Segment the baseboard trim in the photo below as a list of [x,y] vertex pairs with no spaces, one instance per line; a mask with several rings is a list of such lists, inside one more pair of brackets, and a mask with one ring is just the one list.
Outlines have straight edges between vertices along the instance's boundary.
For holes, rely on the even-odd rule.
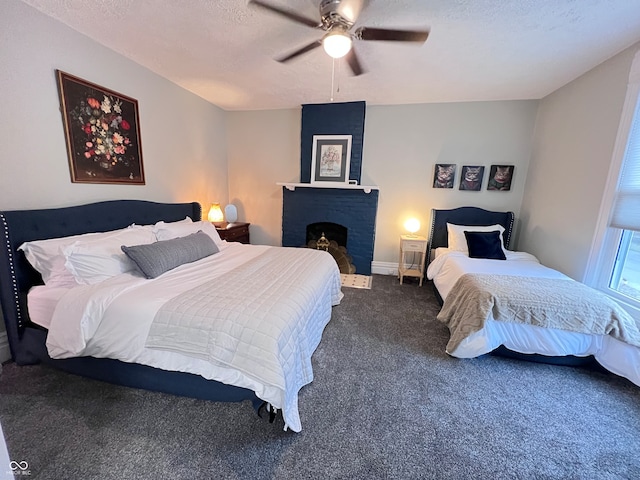
[[11,359],[10,347],[8,342],[8,338],[6,332],[2,332],[0,335],[0,363],[3,363]]
[[391,275],[398,275],[398,262],[384,262],[372,261],[371,266],[372,274]]

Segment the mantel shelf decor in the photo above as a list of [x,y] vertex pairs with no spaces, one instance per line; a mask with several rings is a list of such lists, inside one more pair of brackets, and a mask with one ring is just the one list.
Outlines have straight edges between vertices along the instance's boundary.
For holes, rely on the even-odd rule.
[[297,187],[304,188],[328,188],[341,189],[362,190],[367,194],[374,190],[379,190],[378,186],[359,185],[342,183],[300,183],[278,182],[277,185],[282,186],[286,188],[290,191],[294,191]]
[[316,184],[328,183],[329,184],[349,184],[349,180],[351,155],[352,135],[314,135],[313,140],[311,166],[311,183]]

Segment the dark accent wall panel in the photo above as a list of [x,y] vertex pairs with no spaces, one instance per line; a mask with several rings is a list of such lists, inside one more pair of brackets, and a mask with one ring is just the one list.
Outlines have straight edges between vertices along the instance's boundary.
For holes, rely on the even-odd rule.
[[352,135],[352,145],[349,178],[361,182],[362,157],[366,103],[362,101],[352,102],[321,104],[308,104],[302,106],[301,149],[301,168],[300,183],[309,183],[311,179],[311,165],[313,142],[313,135]]
[[286,247],[300,247],[306,245],[306,229],[307,225],[320,222],[331,222],[347,227],[347,249],[358,274],[370,275],[373,258],[378,197],[379,190],[372,190],[369,194],[359,189],[307,188],[299,187],[292,191],[283,186],[283,204],[282,245]]

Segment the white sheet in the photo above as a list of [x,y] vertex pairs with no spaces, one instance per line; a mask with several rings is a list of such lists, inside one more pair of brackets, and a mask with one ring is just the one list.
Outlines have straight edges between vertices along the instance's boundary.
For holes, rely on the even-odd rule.
[[[183,265],[153,280],[147,280],[130,273],[121,274],[97,285],[84,285],[73,288],[61,297],[52,315],[47,342],[48,353],[54,358],[64,358],[83,355],[118,359],[122,361],[143,364],[163,369],[197,374],[207,378],[249,389],[255,392],[258,397],[280,408],[279,392],[268,385],[264,385],[238,370],[174,352],[145,348],[145,342],[155,314],[164,302],[182,292],[208,281],[218,279],[224,282],[224,275],[237,266],[273,247],[224,242],[219,253],[190,264]],[[327,287],[326,292],[318,292],[318,303],[324,306],[327,301],[331,302],[331,289]],[[340,285],[339,273],[336,266],[337,281]],[[138,301],[141,296],[148,299],[144,302]]]
[[60,300],[70,289],[69,287],[60,287],[40,285],[32,288],[29,292],[27,298],[27,302],[30,320],[34,323],[43,327],[49,329],[54,311],[57,304]]
[[[610,336],[592,335],[506,322],[499,322],[489,317],[483,329],[469,336],[452,352],[446,353],[458,358],[473,358],[487,353],[502,345],[513,351],[526,354],[538,354],[550,356],[586,356],[593,355],[603,367],[630,380],[640,387],[640,349],[620,341]],[[427,268],[427,278],[433,281],[444,301],[458,279],[465,273],[498,273],[502,275],[521,275],[543,278],[569,278],[563,274],[540,264],[536,257],[527,253],[507,251],[507,261],[497,260],[473,259],[462,253],[439,248],[435,259]]]

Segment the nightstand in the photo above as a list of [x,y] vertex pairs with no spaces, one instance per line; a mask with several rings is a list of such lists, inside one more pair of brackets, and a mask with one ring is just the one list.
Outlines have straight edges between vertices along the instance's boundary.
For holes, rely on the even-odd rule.
[[229,242],[238,242],[246,244],[250,244],[249,223],[237,222],[230,223],[225,222],[215,225],[216,229],[222,240],[225,240]]
[[[401,285],[403,282],[403,277],[419,277],[419,286],[422,286],[427,245],[427,238],[415,235],[400,235],[400,256],[398,270],[398,274]],[[406,258],[408,253],[412,253],[412,260],[411,264],[407,265]]]

